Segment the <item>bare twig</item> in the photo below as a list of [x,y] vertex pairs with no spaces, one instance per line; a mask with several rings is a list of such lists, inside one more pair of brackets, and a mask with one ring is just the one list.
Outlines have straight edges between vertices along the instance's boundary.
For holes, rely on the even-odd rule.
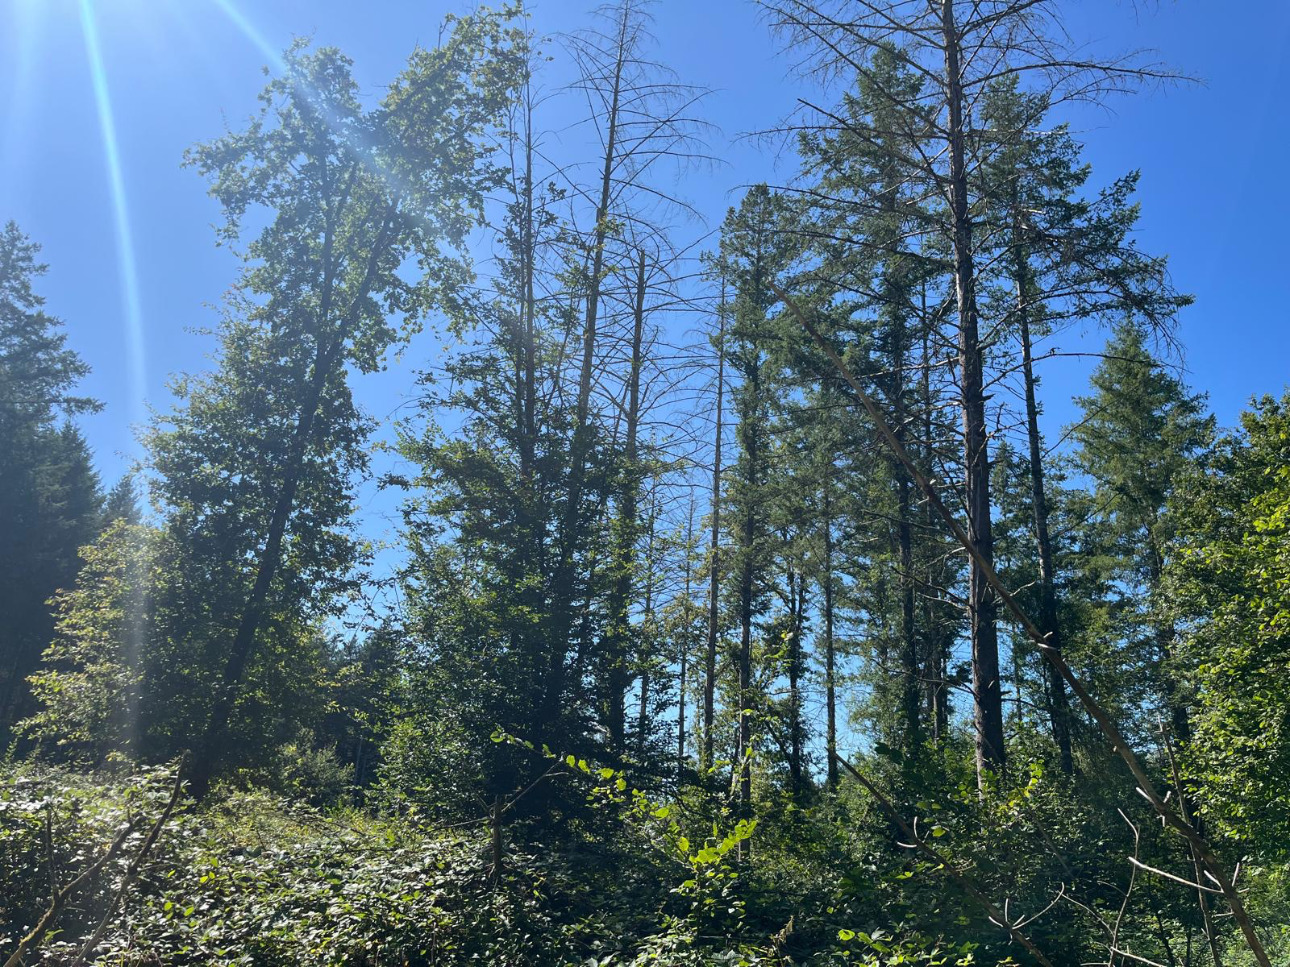
[[1109,953],[1107,967],[1114,967],[1114,961],[1118,948],[1120,929],[1131,898],[1136,881],[1137,869],[1142,865],[1137,861],[1140,850],[1140,831],[1136,825],[1130,821],[1123,811],[1117,808],[1118,813],[1132,831],[1134,842],[1134,849],[1133,854],[1130,858],[1131,869],[1129,882],[1123,894],[1123,898],[1111,930],[1108,946]]
[[1190,881],[1169,872],[1153,867],[1141,862],[1135,858],[1131,858],[1130,862],[1137,868],[1188,887],[1209,893],[1221,894],[1221,890]]

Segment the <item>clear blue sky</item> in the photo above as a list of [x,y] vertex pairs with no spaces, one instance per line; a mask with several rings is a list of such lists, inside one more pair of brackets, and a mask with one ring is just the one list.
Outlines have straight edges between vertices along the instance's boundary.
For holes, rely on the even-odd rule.
[[[134,448],[129,424],[140,419],[142,402],[168,410],[167,374],[205,367],[211,340],[191,329],[211,324],[213,304],[236,276],[235,261],[212,243],[216,211],[196,173],[179,167],[183,149],[252,113],[266,57],[258,43],[279,49],[300,33],[349,52],[365,89],[376,95],[418,40],[433,42],[442,13],[462,5],[419,0],[0,0],[0,220],[14,219],[42,245],[51,271],[42,285],[52,311],[67,321],[71,343],[94,368],[86,388],[107,406],[84,423],[106,481],[112,481]],[[1204,82],[1118,100],[1112,110],[1073,117],[1101,181],[1134,167],[1142,168],[1143,246],[1170,256],[1176,283],[1199,298],[1181,322],[1190,382],[1208,393],[1221,422],[1230,423],[1252,394],[1281,393],[1290,377],[1290,193],[1284,189],[1290,134],[1284,93],[1290,86],[1290,5],[1281,0],[1153,5],[1093,0],[1070,3],[1073,34],[1115,47],[1146,47]],[[749,0],[663,0],[656,9],[660,54],[686,80],[718,89],[707,112],[728,138],[772,123],[793,105],[787,68]],[[739,184],[780,177],[771,155],[748,142],[714,144],[730,166],[690,177],[683,191],[717,222]],[[373,415],[385,417],[399,405],[421,360],[415,345],[404,360],[358,389]],[[1050,426],[1070,418],[1070,394],[1083,391],[1087,365],[1062,360],[1047,364],[1045,394]],[[549,0],[534,7],[538,28],[558,32],[583,23],[584,3]],[[118,194],[99,118],[104,96],[113,109]],[[83,29],[87,13],[96,25],[100,71],[96,74]],[[128,216],[132,255],[125,254],[116,199]],[[134,297],[127,282],[131,260],[138,280]],[[131,343],[131,315],[138,319],[139,338]]]

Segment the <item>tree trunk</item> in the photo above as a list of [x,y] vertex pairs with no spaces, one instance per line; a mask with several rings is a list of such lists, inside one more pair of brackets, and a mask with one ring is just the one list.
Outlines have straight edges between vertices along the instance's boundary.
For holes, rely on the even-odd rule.
[[649,702],[651,691],[651,664],[653,657],[652,649],[656,638],[654,634],[654,577],[657,567],[655,556],[655,544],[657,513],[657,477],[651,485],[647,545],[645,563],[644,625],[646,629],[644,644],[648,650],[640,655],[641,674],[640,695],[636,740],[638,760],[643,761],[646,750],[650,721]]
[[[1053,648],[1059,649],[1063,646],[1058,620],[1053,549],[1049,531],[1043,464],[1042,443],[1039,430],[1027,292],[1028,273],[1024,254],[1019,245],[1014,248],[1014,256],[1025,393],[1032,505],[1040,573],[1040,602],[1038,618],[1039,628]],[[1053,664],[1046,661],[1045,666],[1052,732],[1059,751],[1060,768],[1065,775],[1072,775],[1074,770],[1069,705],[1065,682]]]
[[[755,536],[758,525],[755,495],[750,495],[743,515],[740,552],[739,605],[740,639],[738,658],[738,701],[737,756],[739,765],[738,816],[742,819],[750,819],[752,814],[751,781],[752,723],[750,709],[752,698],[752,647],[755,581],[756,577],[754,556]],[[745,451],[745,484],[755,487],[760,475],[760,453],[758,428],[754,420],[748,424],[749,414],[741,415],[740,433]],[[748,387],[745,391],[750,399],[757,400],[760,395],[760,368],[755,364],[747,375]]]
[[969,588],[977,778],[983,789],[991,772],[1003,773],[1006,763],[997,625],[997,605],[981,562],[993,567],[993,542],[990,493],[990,472],[982,355],[979,343],[972,223],[969,208],[960,59],[960,40],[954,21],[954,0],[942,0],[942,32],[948,112],[949,186],[955,285],[959,333],[958,357],[964,438],[965,488],[968,536],[976,553],[970,562]]
[[707,635],[705,651],[705,665],[702,748],[700,766],[704,773],[711,769],[714,761],[714,721],[717,642],[719,629],[720,543],[723,410],[725,348],[725,311],[726,289],[723,279],[719,315],[717,390],[715,413],[714,452],[711,498],[711,530],[709,550],[709,590]]
[[573,603],[576,595],[574,572],[576,554],[582,538],[580,512],[585,487],[586,463],[590,447],[590,403],[600,300],[614,167],[617,159],[618,131],[623,75],[627,53],[625,45],[627,12],[624,8],[606,121],[607,131],[599,195],[596,207],[590,270],[582,338],[582,349],[575,417],[570,450],[570,463],[559,558],[552,587],[556,600],[553,610],[556,623],[550,634],[548,664],[544,689],[543,710],[538,723],[539,734],[558,719],[562,707],[568,646],[575,619]]
[[804,617],[806,601],[804,573],[796,573],[790,568],[788,575],[788,584],[790,617],[789,638],[786,663],[789,681],[789,752],[790,794],[795,802],[800,802],[804,787],[804,770],[805,732],[802,716],[801,683],[803,668],[803,651],[802,638],[805,622]]
[[[926,679],[928,714],[932,740],[939,745],[948,734],[948,643],[940,621],[936,620],[933,601],[925,593],[922,610],[925,635],[927,640]],[[921,295],[921,317],[923,321],[921,337],[921,390],[923,449],[925,466],[934,467],[933,426],[933,413],[931,393],[931,378],[930,329],[927,323],[926,287],[924,283]],[[934,534],[936,525],[935,514],[929,502],[924,501],[922,519],[925,534]],[[935,556],[931,556],[926,564],[925,583],[929,588],[936,586]]]
[[341,359],[354,312],[367,295],[375,275],[399,203],[397,199],[390,204],[376,236],[356,295],[340,319],[331,321],[334,286],[330,230],[324,242],[323,258],[324,270],[323,289],[318,312],[317,348],[311,378],[298,414],[287,457],[282,484],[271,513],[265,544],[257,560],[255,580],[238,622],[204,732],[194,746],[189,775],[190,790],[197,799],[205,796],[218,765],[223,741],[245,672],[255,649],[255,639],[262,622],[270,588],[282,564],[282,547],[295,499],[314,424],[325,388]]
[[603,656],[607,666],[604,678],[606,716],[611,745],[616,753],[624,751],[626,730],[625,713],[626,694],[631,678],[629,657],[631,636],[630,615],[638,529],[638,496],[641,475],[638,454],[638,434],[640,414],[640,394],[647,280],[647,262],[644,250],[639,250],[633,309],[633,322],[623,463],[613,568],[614,581],[607,604],[609,617]]
[[836,790],[839,780],[837,748],[836,665],[834,626],[834,587],[832,523],[830,485],[826,478],[823,491],[824,555],[822,582],[824,595],[823,608],[825,665],[827,785],[830,790]]
[[682,621],[682,632],[679,637],[678,676],[678,738],[677,761],[678,775],[684,770],[686,758],[686,708],[687,700],[686,694],[689,652],[693,643],[691,638],[692,622],[692,564],[694,513],[694,501],[691,495],[688,514],[685,547],[684,590]]

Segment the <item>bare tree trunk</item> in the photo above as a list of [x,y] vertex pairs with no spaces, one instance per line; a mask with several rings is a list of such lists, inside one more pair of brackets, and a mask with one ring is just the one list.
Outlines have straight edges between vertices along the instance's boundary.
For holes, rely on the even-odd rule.
[[780,288],[772,283],[773,291],[786,305],[852,390],[886,443],[899,457],[931,505],[962,548],[983,571],[983,576],[1020,625],[1049,661],[1056,666],[1074,695],[1101,730],[1114,752],[1128,769],[1136,783],[1138,791],[1150,804],[1164,824],[1182,836],[1211,881],[1220,889],[1256,963],[1261,967],[1271,967],[1271,962],[1259,938],[1233,878],[1228,876],[1221,861],[1200,831],[1160,795],[1145,768],[1108,712],[1095,700],[1069,666],[1060,652],[1050,647],[1037,626],[1002,582],[992,564],[980,554],[967,531],[942,500],[925,474],[920,472],[913,458],[896,437],[880,408],[832,347],[819,333],[799,306]]
[[650,720],[649,703],[651,688],[651,662],[653,658],[652,649],[654,641],[654,594],[656,565],[655,556],[655,544],[657,513],[657,478],[650,489],[650,504],[645,569],[644,623],[647,630],[645,642],[651,653],[640,655],[641,663],[640,702],[637,729],[637,755],[642,761],[646,750]]
[[604,683],[606,694],[603,699],[611,745],[616,752],[623,751],[626,731],[625,710],[626,693],[631,681],[629,656],[631,638],[630,613],[639,524],[637,520],[640,473],[638,449],[646,294],[648,281],[646,252],[642,249],[638,253],[634,298],[630,366],[628,378],[625,438],[613,567],[614,579],[607,604],[609,616],[604,645],[605,676]]
[[803,723],[801,685],[804,661],[803,638],[805,623],[806,595],[806,580],[804,571],[796,575],[790,570],[789,576],[790,614],[791,618],[788,657],[788,670],[789,682],[790,792],[795,802],[800,802],[804,789],[805,728]]
[[533,97],[530,76],[526,73],[523,96],[524,127],[523,131],[524,169],[522,183],[522,199],[524,223],[522,229],[522,303],[521,312],[523,345],[522,410],[521,476],[527,485],[531,484],[536,450],[537,429],[536,420],[536,308],[535,285],[536,263],[536,240],[535,235]]
[[[738,817],[745,820],[752,817],[752,784],[751,759],[753,742],[752,729],[752,659],[755,604],[756,561],[754,556],[755,538],[759,526],[756,497],[750,493],[745,501],[740,530],[738,595],[740,638],[737,660],[738,678],[738,700],[736,753],[738,764]],[[761,476],[760,436],[755,413],[749,414],[745,408],[740,414],[739,435],[744,458],[742,483],[754,489]],[[744,373],[746,399],[757,401],[762,391],[760,365],[756,360]],[[740,856],[745,853],[741,843]]]
[[[916,755],[922,744],[922,727],[920,715],[919,661],[917,631],[915,621],[915,601],[911,507],[911,484],[908,474],[898,460],[892,460],[892,469],[897,479],[897,537],[901,602],[901,703],[904,749],[910,756]],[[903,318],[891,322],[895,329],[891,363],[894,383],[892,398],[896,420],[896,431],[903,444],[906,432],[905,379],[906,349]]]
[[685,546],[684,589],[682,624],[682,632],[679,637],[678,712],[678,738],[677,761],[678,774],[684,770],[686,758],[686,715],[689,653],[692,645],[692,564],[694,516],[694,500],[691,494],[688,513]]
[[717,382],[715,415],[714,450],[710,518],[708,626],[705,653],[705,666],[702,745],[700,767],[705,773],[712,768],[714,760],[714,727],[717,639],[719,631],[720,551],[722,452],[726,312],[725,308],[726,288],[724,278],[722,282],[717,353]]
[[832,512],[829,481],[825,479],[822,498],[823,512],[823,532],[824,554],[822,582],[824,599],[823,606],[825,666],[827,785],[830,790],[836,790],[839,778],[837,744],[836,664],[834,625],[834,590]]
[[[1189,798],[1182,783],[1170,734],[1161,726],[1162,740],[1167,756],[1181,816],[1184,821],[1195,824],[1189,805]],[[1222,967],[1222,960],[1218,947],[1217,934],[1205,889],[1201,888],[1197,890],[1199,910],[1201,914],[1204,932],[1209,946],[1214,967]],[[1205,883],[1201,862],[1195,848],[1189,843],[1189,851],[1191,855],[1196,884]],[[1187,962],[1191,961],[1191,938],[1189,932]]]
[[543,701],[543,713],[537,726],[544,729],[556,721],[561,707],[565,683],[568,643],[575,619],[573,602],[576,594],[574,575],[575,556],[582,537],[580,513],[586,481],[586,464],[590,446],[590,407],[599,311],[614,171],[616,165],[623,77],[629,54],[627,40],[630,10],[625,4],[619,21],[606,121],[607,130],[593,230],[591,260],[582,337],[582,346],[574,425],[571,443],[569,475],[559,557],[553,587],[556,597],[556,626],[552,629]]
[[[751,748],[752,744],[750,706],[751,698],[754,568],[751,554],[745,549],[740,569],[739,596],[740,641],[738,656],[738,702],[736,755],[738,760],[738,816],[743,819],[751,818]],[[750,502],[744,523],[747,534],[751,535],[755,526],[754,511]],[[750,466],[755,468],[755,450],[750,459]]]
[[[925,594],[922,609],[927,642],[926,679],[928,702],[928,714],[933,741],[939,745],[948,734],[949,703],[948,682],[948,658],[946,637],[935,618],[933,603]],[[933,461],[933,416],[931,390],[931,376],[930,329],[927,325],[926,285],[922,287],[921,317],[924,321],[921,337],[921,387],[923,414],[923,451],[929,467]],[[929,534],[933,532],[930,526],[934,521],[934,513],[929,503],[924,502],[922,520]],[[926,570],[926,583],[929,588],[936,584],[933,563],[929,560]]]
[[[1191,741],[1191,732],[1189,711],[1180,692],[1178,681],[1170,665],[1173,654],[1177,632],[1172,620],[1159,620],[1156,626],[1155,637],[1160,664],[1160,676],[1166,704],[1169,710],[1173,736],[1184,746]],[[1153,598],[1159,593],[1164,567],[1164,551],[1154,532],[1156,523],[1154,520],[1148,531],[1150,560],[1148,574],[1149,587]]]
[[[1024,254],[1017,245],[1014,252],[1025,396],[1032,505],[1040,573],[1040,589],[1039,626],[1052,647],[1060,650],[1062,643],[1058,620],[1053,549],[1048,526],[1048,507],[1045,490],[1042,445],[1039,429],[1027,290],[1028,275]],[[1074,771],[1069,704],[1065,683],[1054,666],[1045,662],[1047,685],[1053,735],[1059,750],[1060,767],[1065,775],[1072,775]]]
[[953,0],[941,0],[941,39],[944,50],[948,111],[949,187],[959,339],[958,356],[963,422],[967,532],[976,554],[971,558],[969,580],[969,612],[971,627],[974,715],[978,785],[985,787],[989,772],[1002,772],[1006,765],[999,658],[996,599],[986,579],[984,565],[993,567],[993,543],[990,494],[990,469],[983,378],[983,361],[979,341],[972,225],[969,207],[960,58],[960,38],[955,24]]

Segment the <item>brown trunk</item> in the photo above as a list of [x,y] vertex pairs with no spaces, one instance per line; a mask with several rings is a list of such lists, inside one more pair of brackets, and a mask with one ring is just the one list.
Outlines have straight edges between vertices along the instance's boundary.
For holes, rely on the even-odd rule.
[[[1024,253],[1018,245],[1013,248],[1022,354],[1033,513],[1040,572],[1040,600],[1038,624],[1051,646],[1060,650],[1062,643],[1058,620],[1053,548],[1049,532],[1041,437],[1039,432],[1027,290],[1028,271]],[[1044,662],[1053,735],[1059,751],[1060,768],[1065,775],[1072,775],[1074,771],[1069,704],[1065,683],[1052,663]]]
[[806,595],[805,574],[794,575],[790,570],[789,579],[790,609],[791,620],[788,656],[790,753],[789,757],[790,789],[794,801],[800,801],[804,790],[804,768],[805,732],[802,716],[801,681],[803,670],[803,649],[802,638],[805,621]]
[[522,399],[521,476],[527,485],[531,484],[536,448],[536,300],[535,296],[536,242],[534,229],[533,140],[532,118],[533,110],[531,86],[527,77],[525,86],[524,173],[522,189],[523,197],[524,224],[522,230],[522,292],[523,376]]
[[970,558],[982,569],[984,578],[1030,638],[1059,670],[1071,691],[1101,730],[1112,750],[1129,770],[1137,785],[1137,790],[1151,805],[1163,822],[1185,838],[1208,877],[1221,891],[1252,954],[1260,967],[1271,967],[1271,962],[1255,930],[1239,891],[1204,836],[1160,795],[1146,770],[1109,714],[1090,694],[1059,652],[1049,647],[1041,632],[1000,579],[991,562],[985,559],[957,518],[944,503],[932,484],[897,438],[879,407],[829,343],[825,341],[798,305],[780,288],[771,282],[772,290],[787,306],[826,357],[851,388],[888,446],[897,454],[932,507]]
[[[892,460],[892,470],[897,480],[897,545],[901,599],[901,704],[904,748],[908,754],[915,755],[922,744],[922,729],[920,715],[919,662],[915,609],[911,510],[911,483],[907,473],[897,460]],[[893,324],[892,360],[893,382],[892,400],[896,421],[896,433],[904,444],[907,420],[905,409],[905,367],[906,359],[904,319],[894,319]]]
[[[738,809],[739,818],[751,818],[751,718],[749,711],[751,696],[754,569],[751,554],[745,550],[740,571],[739,596],[740,640],[738,656],[738,711],[736,752],[739,764]],[[750,535],[755,524],[754,513],[750,508],[743,523]]]
[[623,751],[626,731],[625,712],[626,693],[630,683],[630,610],[638,528],[637,516],[640,475],[638,452],[638,434],[640,414],[640,396],[647,283],[647,262],[645,252],[641,249],[638,259],[634,298],[630,369],[628,378],[625,438],[614,567],[614,581],[608,603],[609,620],[604,645],[607,724],[612,748],[617,752]]
[[[1188,709],[1182,697],[1171,663],[1177,632],[1173,622],[1162,619],[1156,629],[1155,637],[1161,669],[1161,679],[1166,704],[1169,711],[1173,737],[1185,747],[1191,740],[1190,718]],[[1164,564],[1164,552],[1154,533],[1159,521],[1152,521],[1148,528],[1148,536],[1150,559],[1148,573],[1150,591],[1153,598],[1159,593]]]
[[[740,553],[739,604],[740,638],[738,657],[738,699],[739,703],[736,751],[739,765],[738,816],[742,819],[750,819],[752,815],[751,785],[752,721],[750,710],[752,698],[752,647],[755,581],[754,539],[758,526],[755,496],[750,495],[743,515]],[[759,427],[745,413],[741,417],[740,433],[746,461],[746,483],[754,487],[760,476]],[[760,368],[755,362],[746,376],[748,399],[757,400],[760,396]],[[745,853],[741,843],[741,856]]]
[[901,660],[902,686],[901,698],[904,723],[904,737],[905,752],[916,756],[923,743],[920,709],[920,669],[915,620],[915,601],[914,597],[910,485],[909,479],[902,474],[899,484],[898,503],[898,536],[901,577],[901,626],[902,648]]
[[628,10],[623,8],[606,124],[607,131],[593,235],[589,283],[586,299],[575,423],[571,443],[569,478],[561,539],[560,555],[553,582],[556,624],[552,630],[541,717],[536,724],[541,731],[556,721],[561,710],[566,674],[568,643],[574,623],[575,578],[574,568],[577,549],[581,541],[580,510],[585,488],[586,463],[590,448],[590,404],[599,309],[614,169],[617,158],[618,130],[623,74],[627,59],[626,40]]
[[990,471],[983,377],[983,359],[979,344],[972,228],[969,209],[960,60],[960,39],[955,25],[953,0],[942,0],[942,38],[945,56],[945,76],[948,109],[949,187],[953,242],[954,271],[959,333],[958,356],[963,421],[967,533],[975,552],[970,563],[969,590],[977,776],[979,785],[985,787],[988,773],[1004,771],[1006,763],[997,625],[997,602],[986,579],[986,567],[993,567],[993,543],[989,477]]
[[[657,479],[650,491],[650,504],[645,569],[644,623],[647,630],[645,641],[649,649],[653,646],[654,606],[655,542],[657,511]],[[653,657],[652,653],[641,654],[641,667],[640,702],[637,727],[637,758],[643,761],[648,735],[650,719],[649,702],[651,687],[650,663]]]
[[298,414],[288,453],[282,483],[271,514],[264,547],[258,557],[255,580],[240,617],[204,732],[194,747],[189,776],[190,791],[197,799],[205,796],[219,763],[222,744],[248,663],[254,654],[256,636],[262,621],[268,593],[282,563],[282,546],[293,507],[315,420],[326,385],[339,365],[355,312],[367,297],[399,203],[396,198],[387,210],[373,244],[357,294],[339,320],[330,319],[334,292],[334,269],[331,256],[333,234],[329,230],[324,241],[323,258],[324,270],[323,287],[318,314],[317,345],[312,375]]
[[[933,741],[939,745],[948,734],[949,698],[947,681],[948,671],[948,643],[940,621],[936,620],[935,610],[930,595],[925,595],[922,608],[925,632],[927,639],[926,679],[928,715]],[[921,318],[923,322],[921,338],[921,386],[923,417],[923,453],[928,466],[933,465],[933,415],[930,374],[932,365],[929,342],[930,331],[927,323],[926,287],[924,283],[921,295]],[[928,502],[923,503],[922,523],[928,534],[934,533],[934,512]],[[929,587],[936,587],[935,556],[931,556],[926,566],[926,582]]]

